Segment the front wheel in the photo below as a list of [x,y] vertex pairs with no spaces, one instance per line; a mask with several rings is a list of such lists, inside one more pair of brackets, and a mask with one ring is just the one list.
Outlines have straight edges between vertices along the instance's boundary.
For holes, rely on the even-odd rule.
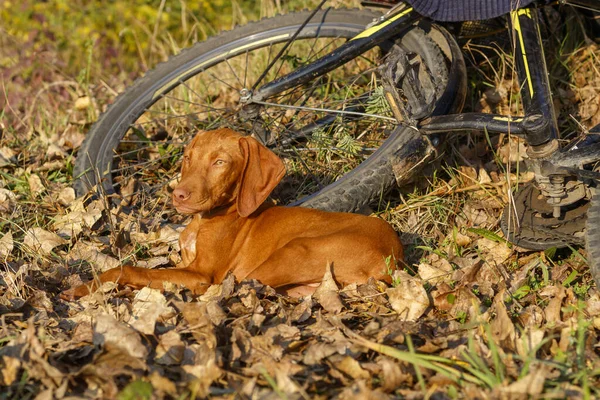
[[[243,97],[309,15],[307,11],[267,19],[238,28],[197,44],[158,66],[120,95],[89,131],[75,163],[76,191],[80,196],[95,187],[119,200],[122,205],[152,212],[158,203],[166,203],[169,199],[168,187],[174,184],[178,174],[178,162],[184,146],[197,131],[226,127],[248,134],[253,133],[281,157],[286,165],[287,175],[274,194],[280,204],[302,204],[306,199],[319,208],[342,211],[355,211],[393,183],[392,171],[387,160],[394,143],[401,143],[410,129],[399,126],[391,112],[376,70],[385,60],[388,49],[397,44],[414,58],[415,71],[425,98],[439,98],[448,84],[448,62],[440,49],[420,27],[414,27],[393,43],[384,43],[330,72],[309,82],[263,100],[267,104],[244,106]],[[323,10],[313,17],[268,71],[261,83],[272,81],[326,54],[364,30],[379,14],[365,10]]]

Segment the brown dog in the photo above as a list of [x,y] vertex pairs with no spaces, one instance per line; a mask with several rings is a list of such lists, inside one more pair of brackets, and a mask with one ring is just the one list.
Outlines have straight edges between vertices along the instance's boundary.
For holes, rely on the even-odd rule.
[[[333,278],[343,285],[355,282],[364,282],[370,277],[389,281],[385,259],[391,256],[392,260],[401,261],[403,257],[402,246],[395,231],[381,219],[346,213],[333,213],[299,207],[275,207],[263,203],[285,174],[284,165],[278,157],[251,137],[245,137],[227,128],[212,131],[200,132],[184,151],[181,181],[173,193],[173,203],[180,213],[195,215],[181,235],[180,240],[182,259],[181,268],[161,269],[150,269],[128,266],[111,269],[99,276],[99,282],[111,281],[136,288],[147,286],[162,289],[164,281],[184,285],[196,293],[203,293],[209,284],[220,283],[230,271],[239,280],[251,278],[294,295],[311,293],[322,279],[327,264],[332,262]],[[70,299],[88,294],[95,286],[84,285],[63,292],[63,298]]]

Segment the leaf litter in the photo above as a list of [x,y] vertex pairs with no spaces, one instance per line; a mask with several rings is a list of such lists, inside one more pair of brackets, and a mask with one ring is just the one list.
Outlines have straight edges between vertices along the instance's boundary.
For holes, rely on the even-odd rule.
[[[100,84],[66,90],[54,85],[38,96],[48,107],[19,112],[35,94],[36,84],[65,81],[48,62],[37,68],[32,80],[25,81],[17,66],[8,67],[3,83],[16,115],[0,123],[0,214],[2,226],[0,245],[0,393],[7,398],[291,398],[385,399],[390,398],[575,398],[598,397],[600,298],[589,277],[582,248],[554,255],[508,247],[497,225],[511,186],[533,177],[516,169],[527,155],[523,141],[503,136],[479,141],[471,138],[450,145],[461,165],[448,168],[447,180],[426,182],[432,189],[413,197],[403,193],[382,216],[395,225],[407,247],[408,265],[391,276],[392,285],[376,281],[340,288],[332,279],[331,266],[323,265],[324,281],[313,295],[294,299],[252,280],[236,282],[232,275],[196,299],[186,289],[166,284],[163,291],[146,288],[135,292],[106,283],[95,293],[72,303],[59,300],[59,291],[93,278],[94,274],[119,265],[134,264],[150,268],[175,266],[180,260],[177,239],[183,226],[149,219],[147,214],[130,216],[104,199],[75,199],[68,166],[95,115],[114,98],[108,87],[125,87],[124,77],[109,77]],[[599,123],[597,45],[592,44],[567,56],[566,61],[573,71],[570,88],[556,90],[560,107],[577,112],[585,129]],[[477,111],[520,112],[509,100],[518,89],[513,81],[502,78],[494,87],[481,90]],[[50,111],[61,116],[55,122],[43,114]],[[513,163],[513,169],[506,171],[498,164]],[[39,129],[51,121],[57,129]],[[26,57],[26,47],[14,57]]]

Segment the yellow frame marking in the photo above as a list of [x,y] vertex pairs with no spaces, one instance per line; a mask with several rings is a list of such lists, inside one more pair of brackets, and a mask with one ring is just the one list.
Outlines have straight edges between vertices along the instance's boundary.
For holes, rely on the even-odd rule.
[[409,8],[400,13],[393,17],[378,25],[373,26],[365,30],[350,40],[355,40],[368,37],[385,27],[394,21],[409,13],[413,11],[413,7],[409,7]]
[[520,9],[515,11],[511,11],[511,18],[514,28],[517,33],[518,38],[520,43],[521,51],[524,63],[526,78],[531,98],[533,98],[534,93],[533,84],[531,78],[527,57],[524,47],[524,41],[520,24],[519,19],[519,15],[524,15],[531,19],[532,18],[530,9]]
[[493,120],[501,121],[506,122],[513,122],[517,123],[523,121],[523,118],[514,118],[510,117],[506,116],[508,117],[493,117]]

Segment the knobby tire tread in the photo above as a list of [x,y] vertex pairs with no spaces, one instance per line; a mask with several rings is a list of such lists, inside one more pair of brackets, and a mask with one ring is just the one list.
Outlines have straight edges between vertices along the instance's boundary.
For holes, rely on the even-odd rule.
[[600,287],[600,189],[595,187],[594,192],[587,215],[586,228],[586,232],[585,236],[586,240],[586,247],[588,255],[588,263],[591,274],[596,284],[597,291]]

